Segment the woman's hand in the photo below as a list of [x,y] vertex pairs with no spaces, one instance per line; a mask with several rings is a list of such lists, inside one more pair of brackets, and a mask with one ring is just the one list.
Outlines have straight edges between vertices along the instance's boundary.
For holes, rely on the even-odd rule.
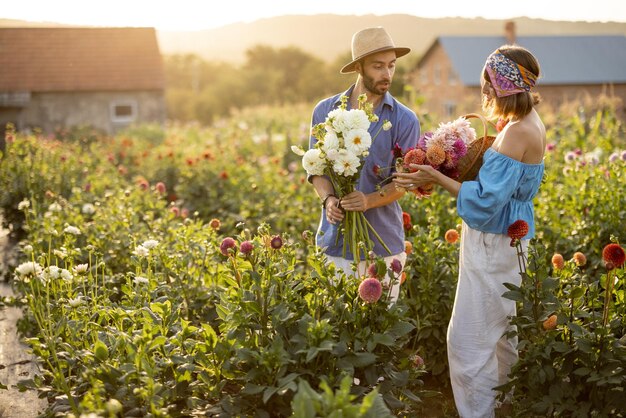
[[409,190],[416,190],[417,188],[438,183],[437,172],[431,165],[422,165],[410,164],[410,169],[416,169],[419,171],[411,172],[397,172],[393,174],[394,177],[393,182],[397,187]]
[[370,208],[369,207],[367,196],[363,192],[359,191],[354,191],[343,197],[340,202],[340,207],[348,211],[363,212]]
[[326,201],[326,207],[325,205],[326,212],[326,217],[329,223],[334,224],[342,221],[344,217],[344,213],[339,204],[340,200],[334,196],[330,196]]

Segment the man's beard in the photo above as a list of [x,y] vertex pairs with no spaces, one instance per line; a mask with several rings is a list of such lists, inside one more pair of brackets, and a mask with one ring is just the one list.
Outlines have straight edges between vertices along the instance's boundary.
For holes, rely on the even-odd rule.
[[[385,87],[377,87],[376,83],[372,77],[370,77],[365,74],[363,74],[363,82],[366,89],[370,92],[376,95],[383,95],[389,88],[392,80],[388,80],[388,85]],[[385,81],[386,80],[382,80],[378,82],[381,83]]]

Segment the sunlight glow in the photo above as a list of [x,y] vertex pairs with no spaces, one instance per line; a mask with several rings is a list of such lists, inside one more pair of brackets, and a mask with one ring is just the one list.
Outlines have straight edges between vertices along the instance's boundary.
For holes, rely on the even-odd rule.
[[165,1],[161,0],[96,0],[92,1],[64,0],[20,0],[3,4],[0,14],[0,19],[18,19],[39,22],[49,22],[91,26],[153,26],[160,30],[179,31],[209,29],[239,22],[247,22],[280,15],[301,15],[324,14],[355,15],[373,14],[377,15],[406,14],[429,18],[450,17],[483,17],[489,19],[505,19],[522,16],[552,20],[577,20],[626,22],[626,8],[621,0],[597,0],[592,3],[579,0],[528,0],[518,4],[524,8],[514,8],[505,3],[500,6],[492,1],[481,0],[470,2],[463,0],[424,2],[401,0],[368,0],[350,1],[322,0],[310,1],[276,0],[265,2],[254,0],[230,0],[223,2],[192,0]]

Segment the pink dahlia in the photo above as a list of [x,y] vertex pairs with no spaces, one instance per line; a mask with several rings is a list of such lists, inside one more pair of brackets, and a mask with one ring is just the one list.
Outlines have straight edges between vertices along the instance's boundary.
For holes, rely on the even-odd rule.
[[369,265],[367,269],[367,273],[369,277],[379,277],[376,263],[373,263]]
[[378,301],[382,295],[382,284],[377,278],[371,277],[363,280],[359,286],[358,291],[360,297],[364,302],[369,303],[374,303]]
[[230,250],[233,249],[233,251],[236,247],[236,242],[233,238],[229,237],[224,238],[224,239],[220,245],[220,251],[223,255],[228,256],[229,256]]
[[390,267],[393,272],[397,274],[399,274],[401,273],[403,268],[402,264],[400,260],[396,258],[395,258],[391,261],[390,266]]
[[426,144],[432,137],[432,132],[426,132],[419,138],[417,146],[421,149],[424,150],[426,150]]
[[159,194],[163,195],[166,194],[167,190],[167,189],[164,183],[162,182],[158,182],[155,186],[155,188]]
[[240,252],[245,255],[249,255],[253,250],[254,249],[254,245],[251,241],[247,240],[243,242],[242,242],[240,246]]
[[464,156],[467,152],[467,146],[465,142],[461,139],[457,139],[453,144],[452,151],[452,155],[455,160],[457,160]]
[[142,178],[138,181],[138,184],[141,190],[147,190],[149,187],[149,183],[146,179]]
[[422,357],[417,354],[415,354],[411,356],[409,358],[414,368],[422,368],[425,364],[425,363]]

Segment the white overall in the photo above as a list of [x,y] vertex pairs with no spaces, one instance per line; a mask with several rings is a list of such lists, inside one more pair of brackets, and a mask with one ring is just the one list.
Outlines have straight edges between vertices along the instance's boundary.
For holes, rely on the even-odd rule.
[[[510,239],[507,235],[480,232],[469,227],[463,222],[462,227],[459,269],[459,277],[453,310],[448,329],[447,344],[451,382],[457,409],[461,418],[481,418],[494,417],[495,398],[498,392],[491,389],[506,382],[511,367],[517,360],[517,338],[507,339],[504,335],[509,328],[508,317],[516,314],[516,306],[513,300],[503,298],[502,294],[508,290],[501,284],[508,282],[519,286],[521,282],[516,249],[510,246]],[[522,243],[525,254],[529,242],[525,239]]]

